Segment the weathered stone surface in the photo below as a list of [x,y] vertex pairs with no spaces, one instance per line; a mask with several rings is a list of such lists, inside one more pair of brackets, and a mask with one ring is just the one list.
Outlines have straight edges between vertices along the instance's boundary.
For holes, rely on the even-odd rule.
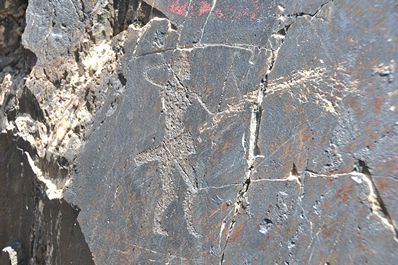
[[[19,1],[16,6],[5,0],[0,2],[0,82],[0,152],[1,193],[0,244],[18,250],[18,259],[30,264],[361,264],[396,264],[398,260],[398,199],[397,163],[398,159],[398,99],[395,65],[398,58],[398,6],[394,1],[346,0],[317,1],[202,0],[106,1]],[[10,252],[5,251],[0,260],[6,262]]]

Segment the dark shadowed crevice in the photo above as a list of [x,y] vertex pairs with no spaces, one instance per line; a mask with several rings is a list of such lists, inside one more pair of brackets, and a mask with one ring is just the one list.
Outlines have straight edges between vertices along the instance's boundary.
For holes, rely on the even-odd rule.
[[[37,100],[33,94],[25,85],[25,79],[30,73],[36,62],[36,57],[33,53],[22,46],[21,37],[25,27],[25,16],[28,0],[0,0],[0,83],[7,79],[11,85],[4,91],[4,97],[0,104],[0,128],[4,132],[0,134],[0,264],[9,264],[8,254],[1,250],[7,246],[18,252],[18,264],[89,264],[93,264],[92,257],[77,220],[78,212],[62,199],[48,200],[43,183],[39,181],[27,158],[26,152],[33,158],[37,157],[36,151],[29,142],[24,140],[13,130],[5,130],[5,124],[14,124],[16,117],[28,114],[33,120],[45,123],[45,116]],[[41,160],[38,166],[51,176],[66,176],[68,164],[64,157],[47,161]]]
[[357,167],[359,172],[360,172],[366,176],[369,180],[375,194],[377,205],[379,208],[379,210],[383,216],[391,226],[393,230],[395,239],[398,240],[398,230],[395,226],[392,218],[387,208],[373,179],[372,175],[368,166],[363,160],[358,160]]
[[31,247],[33,255],[30,259],[37,264],[75,264],[94,265],[92,255],[81,231],[77,218],[79,210],[74,208],[63,199],[59,200],[48,200],[47,198],[38,196],[42,203],[42,208],[36,210],[36,218],[34,226],[32,230],[32,236],[34,239]]
[[[93,264],[91,253],[77,221],[79,210],[74,208],[62,199],[48,200],[45,189],[29,165],[25,152],[29,153],[33,156],[35,151],[28,142],[27,142],[9,132],[0,134],[0,149],[2,154],[0,158],[0,197],[0,248],[20,244],[21,248],[19,260],[29,262],[33,264]],[[2,252],[0,260],[5,262],[7,254]]]
[[38,121],[45,122],[44,114],[41,108],[40,107],[38,102],[36,98],[30,90],[25,87],[23,90],[22,94],[19,98],[18,100],[19,110],[20,113],[29,113],[32,118],[33,119]]
[[321,11],[324,6],[330,3],[332,3],[335,1],[333,0],[329,0],[319,6],[319,8],[315,10],[315,11],[311,13],[305,12],[299,12],[291,14],[288,14],[287,17],[293,17],[295,18],[307,16],[314,17]]
[[[5,79],[10,79],[11,87],[6,91],[1,91],[4,93],[4,97],[0,105],[0,128],[3,127],[7,120],[14,120],[20,111],[18,107],[18,91],[21,91],[24,86],[25,78],[31,71],[36,62],[36,57],[33,53],[22,46],[21,37],[25,27],[25,14],[28,1],[26,0],[17,0],[13,1],[9,0],[0,0],[0,83],[4,82]],[[32,103],[24,102],[22,108],[27,111],[31,109],[27,106]]]
[[32,52],[24,48],[21,43],[21,38],[25,25],[25,14],[28,2],[28,0],[1,0],[0,3],[0,69],[3,69],[8,66],[21,69],[26,69],[26,72],[30,72],[31,68],[36,63],[36,57]]
[[127,29],[128,26],[132,24],[136,24],[139,26],[143,26],[149,22],[152,19],[156,17],[161,18],[168,18],[161,11],[141,0],[114,0],[114,8],[116,16],[114,26],[114,36],[121,32]]
[[[28,150],[29,145],[14,136],[10,133],[0,134],[0,199],[0,248],[2,249],[7,246],[11,245],[15,242],[19,242],[27,252],[23,254],[26,261],[30,253],[30,230],[33,224],[34,194],[34,183],[33,185],[34,174],[27,163],[24,163],[22,148]],[[4,258],[5,253],[0,253],[2,260],[8,260]]]

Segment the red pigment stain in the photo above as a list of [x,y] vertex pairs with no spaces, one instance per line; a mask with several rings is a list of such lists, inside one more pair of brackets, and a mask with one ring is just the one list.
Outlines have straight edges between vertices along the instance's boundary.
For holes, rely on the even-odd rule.
[[[189,0],[168,0],[168,12],[173,13],[177,15],[182,16],[200,17],[209,13],[211,10],[212,5],[206,0],[201,0],[200,3],[194,1],[189,11],[188,9],[189,5]],[[260,5],[259,0],[250,0],[247,5],[245,9],[233,7],[234,6],[227,6],[223,8],[217,8],[215,11],[215,15],[218,19],[222,19],[239,20],[246,18],[246,19],[255,20],[257,19],[258,13],[260,10]]]
[[201,1],[200,6],[198,13],[198,16],[201,16],[210,12],[211,10],[211,5],[206,1]]
[[169,12],[174,13],[180,16],[187,16],[188,12],[188,2],[183,3],[183,4],[178,0],[171,0],[170,2],[169,0],[168,6],[167,8]]

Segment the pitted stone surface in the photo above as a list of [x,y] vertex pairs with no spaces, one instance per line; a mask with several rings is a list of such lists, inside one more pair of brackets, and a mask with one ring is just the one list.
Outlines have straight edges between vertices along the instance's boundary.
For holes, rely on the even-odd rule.
[[[338,264],[345,262],[379,264],[387,264],[398,259],[393,250],[397,248],[393,201],[395,169],[384,169],[388,177],[378,176],[376,164],[396,156],[393,151],[388,154],[379,139],[396,133],[396,112],[391,110],[395,85],[392,75],[376,72],[394,63],[397,32],[391,23],[397,15],[395,10],[386,10],[387,2],[375,6],[368,1],[352,3],[341,1],[311,1],[305,4],[283,2],[239,1],[232,3],[225,1],[156,1],[152,4],[167,17],[150,20],[126,49],[126,57],[122,67],[127,80],[126,90],[113,117],[104,119],[99,113],[95,119],[105,121],[89,138],[77,161],[77,173],[70,191],[73,202],[83,208],[79,218],[97,263],[142,264],[152,261],[157,264]],[[108,236],[98,239],[97,231],[102,231]],[[369,255],[373,251],[381,252],[385,255]],[[386,158],[375,157],[381,151]]]
[[[395,1],[293,0],[262,1],[258,0],[188,0],[30,1],[19,8],[0,0],[0,77],[0,147],[9,157],[0,159],[1,179],[7,199],[0,206],[11,218],[0,217],[0,242],[5,245],[22,244],[24,261],[30,264],[381,264],[398,264],[398,176],[398,100],[396,70],[398,55],[398,6]],[[11,208],[10,198],[16,202]]]

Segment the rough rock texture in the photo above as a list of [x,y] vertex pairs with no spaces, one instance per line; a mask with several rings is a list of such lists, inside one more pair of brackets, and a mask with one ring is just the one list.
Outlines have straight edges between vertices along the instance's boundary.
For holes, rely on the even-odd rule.
[[281,264],[398,264],[398,89],[395,69],[398,58],[398,4],[393,0],[311,0],[307,1],[295,0],[141,0],[0,0],[0,230],[1,264]]

